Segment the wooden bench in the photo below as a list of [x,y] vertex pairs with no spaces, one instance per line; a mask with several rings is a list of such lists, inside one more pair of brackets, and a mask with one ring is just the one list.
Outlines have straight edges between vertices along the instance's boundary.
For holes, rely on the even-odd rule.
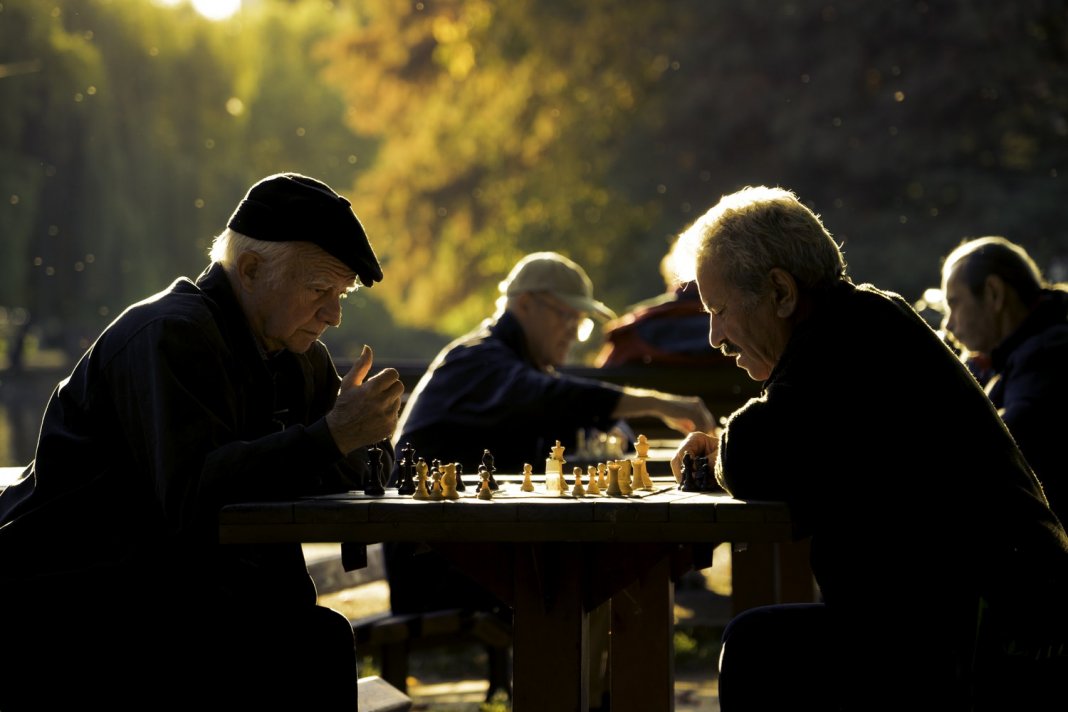
[[401,691],[407,693],[407,679],[409,671],[409,657],[413,650],[462,642],[473,642],[485,647],[488,659],[486,674],[489,683],[487,701],[501,691],[510,697],[510,660],[512,634],[510,626],[492,613],[459,609],[447,609],[423,614],[394,615],[389,613],[373,615],[351,621],[357,649],[361,653],[369,652],[380,661],[382,678]]
[[406,695],[378,676],[369,676],[358,679],[358,703],[357,712],[408,712],[412,707],[412,700]]

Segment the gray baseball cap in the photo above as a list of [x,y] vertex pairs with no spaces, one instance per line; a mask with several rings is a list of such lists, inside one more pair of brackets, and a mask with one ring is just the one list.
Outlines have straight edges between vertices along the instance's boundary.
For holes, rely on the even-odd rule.
[[593,297],[593,283],[581,266],[563,255],[553,252],[536,252],[523,257],[499,285],[500,294],[511,296],[526,292],[548,292],[573,308],[603,320],[616,319],[616,314],[604,304]]

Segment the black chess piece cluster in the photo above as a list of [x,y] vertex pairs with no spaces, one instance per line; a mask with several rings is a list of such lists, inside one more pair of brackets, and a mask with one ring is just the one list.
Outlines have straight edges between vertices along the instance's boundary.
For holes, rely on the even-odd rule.
[[707,456],[699,456],[694,458],[688,450],[683,456],[681,478],[678,489],[685,491],[708,492],[723,491],[716,480]]
[[[396,483],[398,495],[411,495],[415,493],[417,485],[416,480],[417,476],[418,462],[424,458],[416,458],[415,451],[410,442],[406,442],[400,451],[400,459],[398,467],[398,475]],[[466,491],[466,484],[463,479],[463,469],[461,463],[455,462],[456,490],[461,492]],[[493,458],[489,450],[485,450],[483,457],[483,467],[487,462],[487,457],[490,474],[491,489],[498,489],[496,481],[492,479],[493,465]],[[430,471],[437,470],[443,473],[442,464],[439,459],[433,459]]]

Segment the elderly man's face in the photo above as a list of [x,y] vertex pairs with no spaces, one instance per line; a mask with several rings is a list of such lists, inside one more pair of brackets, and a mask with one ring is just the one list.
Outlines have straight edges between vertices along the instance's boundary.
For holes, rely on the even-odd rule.
[[702,302],[709,315],[709,341],[712,347],[720,349],[725,355],[735,357],[737,366],[744,369],[752,379],[762,381],[767,379],[780,358],[792,331],[791,323],[781,316],[771,290],[754,299],[735,288],[712,266],[707,263],[698,267],[697,284]]
[[981,295],[977,296],[968,288],[958,268],[954,268],[944,275],[943,286],[946,310],[942,327],[955,341],[969,351],[989,354],[1000,341],[997,326],[996,310],[984,291]]
[[341,322],[341,301],[355,283],[355,273],[338,260],[319,248],[309,245],[307,250],[298,251],[288,265],[280,265],[275,280],[267,279],[265,273],[245,284],[251,284],[245,304],[246,313],[255,336],[266,351],[288,350],[295,353],[305,353],[329,326],[338,326]]

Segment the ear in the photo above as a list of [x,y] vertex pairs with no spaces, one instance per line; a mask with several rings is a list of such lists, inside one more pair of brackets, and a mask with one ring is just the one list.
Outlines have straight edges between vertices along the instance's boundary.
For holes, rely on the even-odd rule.
[[772,295],[776,308],[776,315],[784,319],[792,316],[798,307],[799,291],[797,282],[789,272],[780,268],[773,268],[769,274],[771,283]]
[[985,278],[983,288],[983,297],[985,302],[990,305],[994,312],[1000,312],[1005,308],[1007,297],[1007,284],[1000,276],[991,274]]
[[251,251],[244,251],[236,258],[235,272],[237,279],[240,284],[243,291],[248,292],[253,291],[257,276],[261,273],[262,265],[262,258],[258,253]]

